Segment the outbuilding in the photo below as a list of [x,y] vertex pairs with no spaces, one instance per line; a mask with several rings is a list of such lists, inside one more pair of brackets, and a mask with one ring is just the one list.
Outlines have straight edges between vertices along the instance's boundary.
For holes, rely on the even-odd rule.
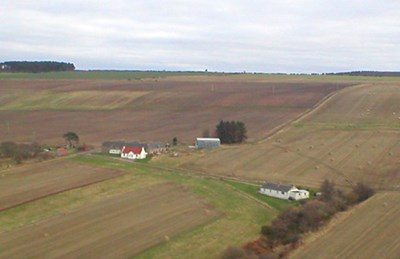
[[120,155],[121,153],[122,148],[126,145],[124,141],[107,141],[102,143],[102,152],[116,155]]
[[219,138],[196,138],[196,142],[195,144],[196,148],[201,149],[208,149],[219,148],[221,143]]
[[305,199],[309,198],[309,192],[306,190],[299,189],[293,185],[288,185],[269,183],[265,183],[260,187],[259,192],[268,196],[269,196],[282,199],[291,200],[298,200]]

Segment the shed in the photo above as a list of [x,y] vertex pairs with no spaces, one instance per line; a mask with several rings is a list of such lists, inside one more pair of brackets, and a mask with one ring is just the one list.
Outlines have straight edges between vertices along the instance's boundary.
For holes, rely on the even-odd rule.
[[112,154],[117,154],[117,155],[121,154],[121,149],[122,151],[123,146],[125,146],[125,142],[123,141],[107,141],[102,143],[102,152]]
[[196,138],[196,145],[195,143],[196,148],[201,149],[206,149],[219,148],[220,146],[220,139],[218,138]]

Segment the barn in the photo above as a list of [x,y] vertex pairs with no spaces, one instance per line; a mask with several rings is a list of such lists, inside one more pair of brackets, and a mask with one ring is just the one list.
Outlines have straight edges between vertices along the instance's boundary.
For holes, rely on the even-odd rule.
[[125,146],[125,142],[123,141],[107,141],[102,143],[102,152],[111,154],[120,155],[121,153],[122,148]]
[[265,183],[260,187],[259,192],[262,194],[273,197],[282,199],[291,200],[298,200],[305,199],[309,198],[309,193],[307,190],[303,190],[299,189],[293,185],[286,185],[270,183]]
[[220,146],[220,139],[218,138],[196,138],[196,142],[195,144],[196,148],[201,149],[208,149],[219,148]]

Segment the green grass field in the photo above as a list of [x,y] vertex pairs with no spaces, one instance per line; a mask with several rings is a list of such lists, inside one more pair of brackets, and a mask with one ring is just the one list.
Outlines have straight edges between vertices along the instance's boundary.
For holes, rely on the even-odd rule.
[[225,180],[226,183],[245,193],[267,204],[273,208],[280,212],[284,210],[289,207],[298,205],[298,202],[294,201],[284,200],[267,196],[262,194],[258,192],[259,188],[259,185],[253,184],[244,183],[235,181]]

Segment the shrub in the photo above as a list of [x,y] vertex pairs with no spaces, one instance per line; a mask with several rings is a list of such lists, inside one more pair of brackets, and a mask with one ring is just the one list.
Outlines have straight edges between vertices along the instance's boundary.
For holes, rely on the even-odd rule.
[[358,183],[357,185],[353,187],[354,201],[357,203],[361,202],[367,199],[375,194],[375,191],[370,187],[362,183]]
[[320,188],[321,194],[322,192],[321,198],[323,201],[327,201],[328,202],[332,201],[336,193],[335,186],[334,182],[333,181],[325,180],[322,184]]

